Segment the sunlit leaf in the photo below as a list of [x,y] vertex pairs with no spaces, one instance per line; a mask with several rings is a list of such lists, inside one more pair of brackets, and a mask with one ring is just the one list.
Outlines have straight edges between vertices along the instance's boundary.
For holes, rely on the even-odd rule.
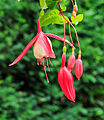
[[83,20],[83,14],[80,14],[75,17],[71,16],[71,19],[72,23],[76,25]]
[[[56,9],[48,11],[41,17],[40,21],[40,25],[43,26],[45,26],[51,24],[63,24],[63,22],[62,17],[59,15],[60,11]],[[64,17],[68,20],[70,20],[66,17]],[[64,22],[67,23],[65,20]]]
[[80,14],[76,16],[76,20],[77,22],[81,22],[83,19],[83,14]]

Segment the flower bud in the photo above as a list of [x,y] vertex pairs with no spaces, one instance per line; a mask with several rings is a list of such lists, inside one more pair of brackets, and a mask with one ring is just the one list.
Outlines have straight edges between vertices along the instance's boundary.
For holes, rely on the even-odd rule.
[[58,73],[58,81],[61,88],[66,97],[70,100],[74,102],[75,102],[75,93],[74,82],[73,77],[70,71],[67,71],[69,70],[65,67],[65,63],[66,55],[67,54],[63,53],[62,58],[61,67]]
[[83,71],[83,66],[81,58],[80,57],[76,60],[75,65],[75,76],[77,77],[78,81],[82,75]]
[[76,5],[74,5],[74,10],[76,14],[78,10],[78,6]]
[[76,12],[74,10],[72,13],[73,18],[74,17],[76,17]]
[[72,71],[73,68],[75,63],[75,57],[73,53],[69,58],[68,61],[67,67],[69,71]]

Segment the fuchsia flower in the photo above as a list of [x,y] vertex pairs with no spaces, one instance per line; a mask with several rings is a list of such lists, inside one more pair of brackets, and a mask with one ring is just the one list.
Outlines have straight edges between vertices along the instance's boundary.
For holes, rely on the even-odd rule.
[[73,68],[75,63],[75,57],[73,53],[70,57],[69,57],[67,66],[68,70],[72,71]]
[[61,88],[66,97],[70,100],[74,102],[75,102],[75,93],[74,82],[73,77],[70,71],[69,72],[65,65],[66,54],[64,53],[63,52],[62,58],[61,67],[58,73],[58,80]]
[[[34,54],[34,55],[38,60],[37,64],[39,65],[39,61],[41,65],[41,60],[42,60],[44,68],[45,73],[47,80],[48,84],[49,82],[48,77],[45,69],[47,65],[49,68],[48,61],[48,57],[51,65],[52,65],[50,59],[51,58],[55,58],[55,55],[52,48],[52,44],[50,40],[47,36],[49,36],[57,39],[63,41],[64,39],[55,35],[51,34],[46,34],[42,32],[39,21],[40,21],[40,17],[38,20],[37,26],[38,28],[38,32],[37,34],[28,44],[23,51],[14,61],[14,62],[9,65],[10,66],[14,65],[15,64],[21,60],[33,44],[34,44],[33,50]],[[67,40],[66,39],[65,42],[66,42],[71,46],[73,47],[73,45]]]
[[74,17],[76,17],[76,12],[74,10],[72,13],[73,18]]
[[79,80],[83,73],[83,64],[81,59],[81,55],[79,55],[78,58],[75,63],[75,75],[77,78]]
[[[48,33],[43,33],[40,24],[40,19],[39,17],[37,25],[38,31],[36,35],[28,44],[23,51],[14,61],[14,62],[9,65],[10,66],[14,65],[15,64],[21,60],[33,44],[34,44],[33,51],[34,55],[37,60],[37,65],[43,65],[44,67],[45,74],[47,79],[48,84],[49,82],[46,70],[46,66],[47,66],[49,71],[49,65],[48,63],[49,61],[52,67],[52,64],[50,60],[50,58],[55,58],[55,56],[54,52],[52,48],[52,44],[50,40],[47,36],[54,38],[63,42],[64,42],[63,52],[61,64],[61,67],[58,73],[58,81],[61,88],[66,97],[70,100],[74,102],[75,102],[75,93],[74,82],[73,77],[71,72],[75,64],[75,75],[78,79],[79,80],[82,75],[83,71],[83,65],[81,59],[81,51],[80,44],[78,38],[77,32],[75,28],[72,23],[68,20],[66,18],[63,14],[61,8],[59,0],[58,2],[60,13],[59,15],[61,16],[64,24],[64,38],[62,38],[56,35]],[[76,36],[79,48],[79,54],[78,58],[75,63],[75,61],[74,50],[73,42],[71,34],[70,25],[72,26],[76,34]],[[69,44],[72,48],[72,53],[68,60],[67,67],[65,65],[66,55],[66,51],[65,42]],[[66,20],[69,24],[69,32],[72,44],[67,40],[65,40],[65,22]],[[73,9],[72,16],[75,17],[78,10],[78,7],[75,0],[75,6],[73,0],[71,0],[73,5]]]
[[78,9],[78,7],[76,3],[75,2],[74,9],[75,13],[77,13]]
[[72,71],[73,68],[75,63],[75,57],[74,52],[74,48],[72,48],[72,53],[68,60],[68,62],[67,67],[69,71]]
[[78,7],[76,1],[75,2],[75,6],[73,3],[73,9],[72,16],[75,17],[76,17],[76,14],[78,10]]

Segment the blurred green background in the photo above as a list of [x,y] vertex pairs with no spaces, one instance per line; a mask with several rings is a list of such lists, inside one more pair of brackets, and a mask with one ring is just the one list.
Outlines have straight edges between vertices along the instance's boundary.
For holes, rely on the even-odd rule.
[[[75,83],[76,93],[76,102],[74,103],[68,100],[64,95],[59,85],[57,76],[59,68],[60,68],[63,43],[51,38],[52,43],[54,51],[56,55],[56,59],[52,59],[53,67],[51,67],[51,71],[48,75],[51,84],[47,84],[47,83],[43,68],[42,66],[38,67],[36,63],[36,60],[33,55],[33,48],[30,49],[22,60],[18,63],[11,67],[7,67],[22,51],[30,40],[35,36],[37,32],[37,27],[36,25],[40,10],[39,0],[22,0],[19,2],[16,0],[0,0],[0,120],[104,120],[104,0],[78,0],[79,9],[78,13],[84,13],[84,20],[76,26],[75,26],[78,32],[80,42],[82,50],[82,57],[84,68],[84,72],[79,82],[75,77],[73,70],[73,74]],[[43,28],[43,31],[46,32],[56,34],[63,37],[63,25],[50,25]],[[67,12],[63,13],[69,17],[71,16],[72,6],[70,0],[67,0],[66,4],[67,6]],[[76,49],[76,58],[78,53],[78,48],[74,31],[71,27],[72,34]],[[67,60],[71,53],[71,49],[67,44]],[[68,26],[66,26],[66,39],[70,40],[68,32]]]

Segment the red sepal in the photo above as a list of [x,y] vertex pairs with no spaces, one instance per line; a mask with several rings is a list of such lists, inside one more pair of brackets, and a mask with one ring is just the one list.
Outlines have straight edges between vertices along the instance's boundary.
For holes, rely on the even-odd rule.
[[79,80],[83,73],[83,64],[81,59],[79,58],[78,58],[75,63],[75,75],[77,78]]

